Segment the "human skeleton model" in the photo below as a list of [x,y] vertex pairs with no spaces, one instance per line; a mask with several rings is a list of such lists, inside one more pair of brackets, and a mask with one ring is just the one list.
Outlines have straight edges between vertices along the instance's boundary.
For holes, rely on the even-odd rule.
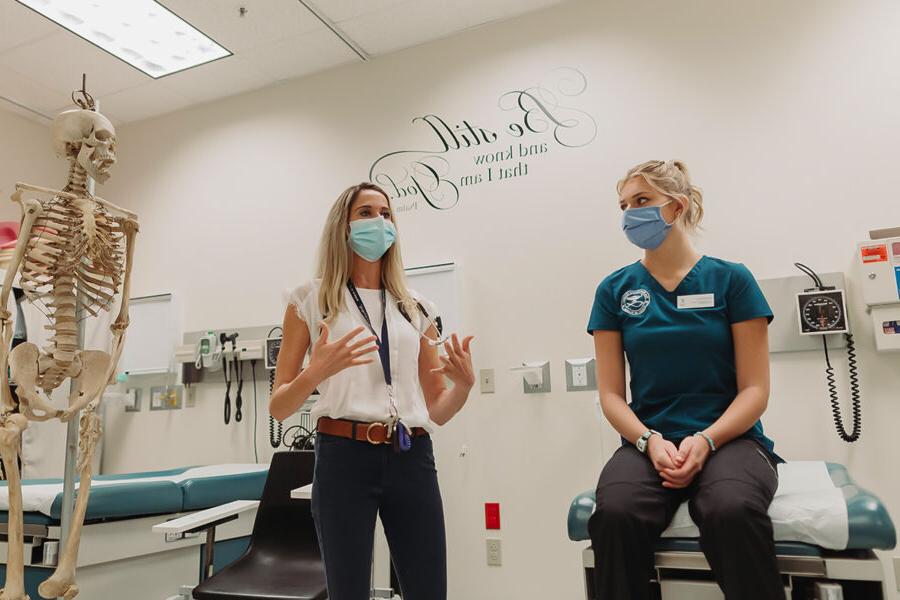
[[[97,409],[104,389],[112,377],[120,355],[128,322],[128,301],[134,242],[138,227],[136,215],[91,194],[87,188],[88,177],[103,183],[115,159],[115,134],[112,124],[96,111],[83,109],[63,112],[52,123],[54,148],[71,163],[66,187],[60,191],[19,183],[11,199],[22,206],[23,218],[15,254],[7,270],[0,298],[0,454],[8,475],[9,505],[7,577],[0,600],[28,600],[24,587],[22,490],[17,458],[23,432],[29,420],[40,421],[55,418],[68,422],[83,409],[80,420],[78,461],[79,489],[69,534],[55,573],[38,588],[41,597],[73,599],[78,593],[75,576],[78,548],[90,490],[92,457],[101,431]],[[49,343],[42,349],[27,341],[9,351],[13,329],[7,303],[17,271],[27,301],[42,309],[48,317]],[[95,316],[108,310],[122,287],[119,315],[113,323],[111,352],[79,349],[78,315]],[[49,394],[69,378],[72,382],[67,408],[59,411],[49,403]],[[7,366],[17,386],[18,412],[9,390]]]

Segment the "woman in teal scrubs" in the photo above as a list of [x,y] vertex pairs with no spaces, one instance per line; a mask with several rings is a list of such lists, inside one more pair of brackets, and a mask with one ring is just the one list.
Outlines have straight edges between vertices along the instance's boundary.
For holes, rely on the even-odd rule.
[[[608,421],[621,435],[624,443],[605,466],[599,478],[596,510],[589,524],[595,557],[596,596],[604,600],[648,599],[654,546],[682,501],[689,501],[690,512],[701,533],[700,543],[718,583],[729,600],[784,600],[784,589],[776,563],[772,524],[767,511],[777,486],[776,456],[759,420],[766,408],[769,395],[769,367],[767,327],[773,315],[751,272],[741,264],[698,254],[688,236],[698,226],[703,215],[702,192],[691,184],[687,168],[679,161],[650,161],[632,168],[617,186],[625,236],[644,251],[643,259],[611,273],[598,286],[587,331],[594,337],[601,407]],[[630,368],[631,403],[626,402],[625,358]]]

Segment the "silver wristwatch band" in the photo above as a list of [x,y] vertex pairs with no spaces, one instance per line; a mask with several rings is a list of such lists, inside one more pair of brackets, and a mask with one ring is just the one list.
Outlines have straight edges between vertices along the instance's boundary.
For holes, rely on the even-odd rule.
[[642,453],[646,453],[647,448],[649,444],[649,439],[654,435],[661,435],[659,432],[651,429],[648,429],[635,443],[637,450]]

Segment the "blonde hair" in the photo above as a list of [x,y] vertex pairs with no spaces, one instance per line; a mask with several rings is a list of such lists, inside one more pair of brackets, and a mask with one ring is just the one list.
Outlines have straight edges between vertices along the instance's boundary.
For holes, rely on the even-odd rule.
[[[317,276],[321,281],[318,297],[319,308],[326,322],[330,322],[344,307],[344,289],[350,279],[353,259],[353,251],[349,242],[350,211],[359,193],[365,190],[372,190],[384,195],[390,208],[391,204],[388,194],[380,187],[367,181],[348,188],[339,196],[329,212],[321,238],[318,256]],[[401,302],[410,314],[416,309],[416,302],[407,289],[398,238],[382,259],[382,284],[386,290]],[[396,226],[392,209],[391,220]]]
[[655,190],[660,193],[673,198],[682,197],[689,201],[682,218],[685,226],[691,230],[698,230],[704,214],[702,190],[691,183],[688,168],[683,162],[675,160],[662,161],[652,160],[640,164],[630,169],[617,185],[617,190],[620,194],[625,183],[633,177],[640,176]]

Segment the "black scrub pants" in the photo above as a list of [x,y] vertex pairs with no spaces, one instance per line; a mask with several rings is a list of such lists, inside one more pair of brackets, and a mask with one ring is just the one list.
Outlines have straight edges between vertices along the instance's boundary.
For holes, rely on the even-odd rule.
[[446,600],[447,590],[445,530],[442,504],[430,436],[415,437],[409,451],[396,453],[390,445],[373,445],[366,442],[322,434],[316,436],[316,461],[311,505],[325,567],[329,600],[369,600],[376,515],[380,515],[404,600]]
[[772,525],[767,511],[777,487],[777,472],[770,454],[757,442],[747,439],[737,439],[710,455],[705,466],[688,488],[681,490],[665,489],[649,458],[630,445],[621,447],[605,466],[598,481],[596,510],[588,524],[595,557],[595,584],[599,600],[643,600],[649,598],[655,544],[684,500],[689,500],[690,514],[700,530],[700,545],[727,600],[785,600],[784,587],[777,567]]

